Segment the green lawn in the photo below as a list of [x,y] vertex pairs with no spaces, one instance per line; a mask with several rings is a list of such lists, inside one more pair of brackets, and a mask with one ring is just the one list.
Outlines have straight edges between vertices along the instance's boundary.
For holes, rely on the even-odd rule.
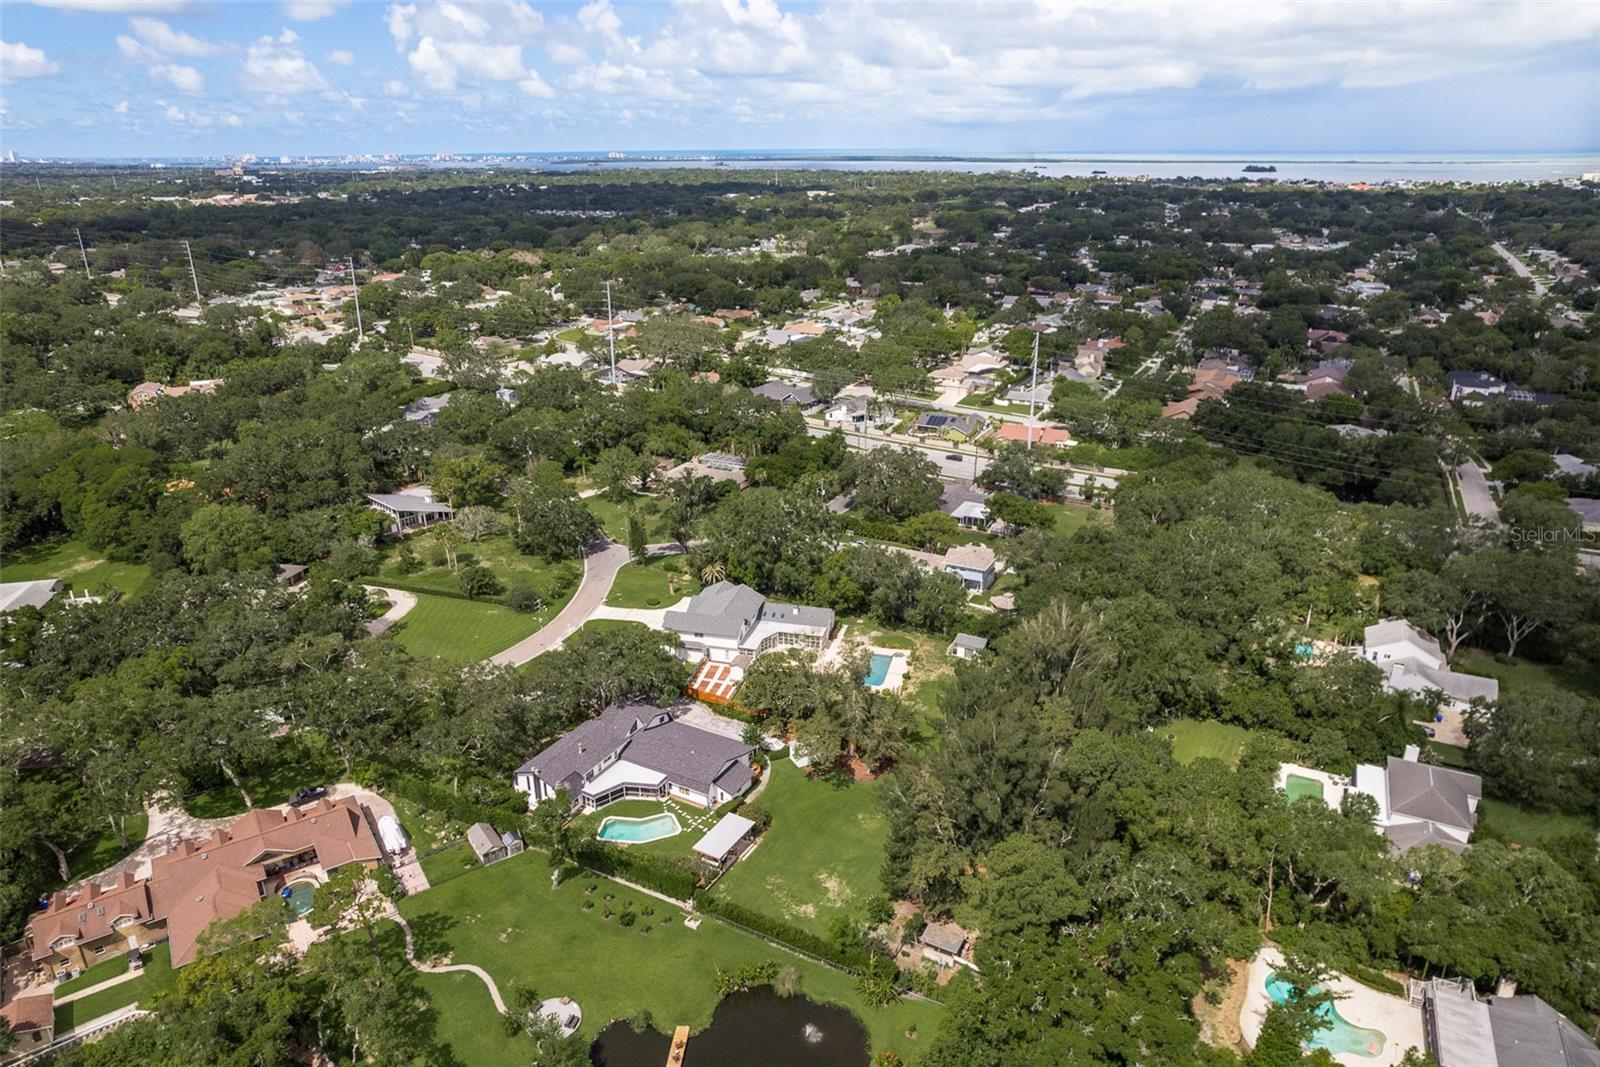
[[1550,686],[1570,691],[1589,698],[1600,691],[1600,671],[1585,672],[1561,666],[1540,664],[1521,657],[1509,665],[1497,661],[1491,653],[1476,648],[1461,648],[1454,657],[1451,666],[1458,671],[1496,678],[1502,685],[1502,695],[1515,695],[1537,686]]
[[574,824],[582,838],[594,840],[604,819],[611,817],[638,819],[669,812],[677,818],[681,828],[681,833],[654,841],[612,846],[645,853],[666,861],[695,858],[692,847],[724,813],[726,809],[709,812],[687,805],[642,799],[620,801],[607,805],[603,809],[580,816]]
[[440,851],[423,857],[420,862],[424,873],[429,880],[431,886],[459,876],[471,869],[480,865],[475,854],[469,845],[463,840]]
[[[555,611],[568,599],[581,579],[583,565],[577,560],[550,562],[520,553],[510,535],[502,535],[474,543],[462,544],[456,549],[458,567],[477,562],[491,571],[503,588],[517,582],[528,582]],[[438,538],[441,526],[410,535],[404,540],[423,567],[407,575],[400,568],[398,546],[388,549],[377,576],[380,580],[390,580],[407,585],[456,593],[460,592],[458,571],[451,569]]]
[[1592,840],[1597,830],[1596,821],[1582,816],[1528,809],[1507,801],[1484,797],[1480,801],[1476,836],[1492,838],[1527,846],[1539,846],[1551,840],[1578,835]]
[[469,601],[423,594],[417,596],[417,605],[387,632],[413,655],[437,657],[451,663],[463,665],[485,659],[507,648],[536,631],[559,610],[559,605],[534,614],[524,614],[505,606],[481,601]]
[[146,1006],[158,994],[176,988],[175,975],[171,966],[169,944],[163,943],[152,948],[147,954],[143,975],[100,992],[63,1005],[57,1005],[55,1009],[55,1029],[58,1036],[71,1027],[84,1023],[136,1002]]
[[[258,765],[240,768],[240,775],[256,807],[269,807],[284,804],[298,789],[327,784],[342,774],[342,766],[321,753],[301,743],[280,741],[272,756]],[[184,798],[182,804],[185,811],[198,818],[220,818],[236,816],[247,810],[243,795],[229,782],[222,783]]]
[[909,703],[916,719],[911,723],[912,741],[918,745],[932,744],[944,722],[940,701],[954,683],[955,660],[944,653],[948,643],[945,638],[907,629],[886,629],[861,616],[848,616],[839,621],[849,627],[849,636],[862,638],[874,647],[908,651],[908,670],[901,694]]
[[583,624],[578,631],[584,633],[599,633],[636,628],[643,630],[649,629],[645,624],[631,621],[610,619],[591,619]]
[[1060,505],[1047,505],[1052,514],[1056,531],[1065,534],[1071,534],[1093,522],[1104,521],[1104,513],[1086,505],[1072,504],[1062,504]]
[[772,824],[754,851],[738,862],[713,888],[715,894],[755,910],[767,912],[814,933],[825,934],[832,919],[841,914],[860,915],[867,896],[881,892],[880,875],[889,828],[879,800],[881,781],[843,784],[813,779],[787,759],[773,762],[772,779],[755,803],[772,814]]
[[[851,977],[808,962],[707,916],[697,930],[687,929],[677,909],[598,876],[579,875],[552,890],[547,859],[530,851],[401,901],[398,908],[415,930],[420,956],[448,955],[453,963],[476,963],[492,973],[503,991],[515,980],[534,987],[543,996],[572,996],[583,1009],[582,1035],[591,1039],[610,1022],[648,1009],[659,1028],[708,1026],[718,998],[713,970],[769,959],[796,969],[802,994],[855,1011],[867,1026],[875,1048],[893,1048],[908,1060],[918,1047],[904,1032],[914,1026],[923,1036],[933,1033],[940,1009],[928,1004],[899,1001],[883,1009],[870,1009],[857,997]],[[434,1000],[438,1033],[460,1063],[519,1066],[530,1061],[526,1044],[503,1038],[485,990],[460,976],[424,976],[423,987]],[[616,918],[629,903],[639,919],[624,928]]]
[[619,503],[602,494],[584,498],[583,502],[599,521],[607,537],[618,543],[626,545],[628,541],[628,517],[630,510],[638,509],[645,526],[647,543],[660,543],[671,539],[671,533],[662,517],[663,503],[660,498],[636,494]]
[[124,974],[128,969],[128,960],[126,952],[118,952],[115,956],[94,965],[78,977],[59,984],[53,990],[55,997],[60,998]]
[[1237,765],[1249,733],[1245,728],[1219,722],[1181,719],[1156,728],[1159,734],[1171,737],[1175,760],[1185,764],[1202,757],[1217,759],[1232,767]]
[[142,844],[148,832],[148,813],[141,811],[127,818],[125,830],[128,843],[125,848],[108,826],[67,854],[72,879],[76,880],[102,871]]
[[109,587],[130,596],[138,592],[150,578],[150,568],[142,564],[108,562],[102,554],[77,541],[59,541],[8,552],[0,571],[0,582],[14,582],[59,578],[75,593],[94,593]]
[[671,557],[642,563],[627,563],[618,571],[612,588],[606,600],[606,605],[628,608],[659,608],[671,606],[683,597],[695,595],[701,588],[699,581],[686,573],[686,565],[681,557]]

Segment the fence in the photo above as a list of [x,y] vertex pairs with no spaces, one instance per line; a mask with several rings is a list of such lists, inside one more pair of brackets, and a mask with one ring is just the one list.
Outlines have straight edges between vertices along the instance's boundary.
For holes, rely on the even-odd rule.
[[129,1005],[75,1028],[68,1034],[58,1037],[49,1044],[21,1055],[18,1059],[12,1061],[12,1067],[41,1062],[64,1050],[118,1026],[132,1019],[148,1016],[152,1013],[135,1005]]

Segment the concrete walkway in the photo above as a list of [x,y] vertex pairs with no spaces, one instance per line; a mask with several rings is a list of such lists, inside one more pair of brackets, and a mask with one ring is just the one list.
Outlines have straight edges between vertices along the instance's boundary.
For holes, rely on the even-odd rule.
[[406,960],[416,969],[423,972],[437,974],[462,972],[474,974],[485,984],[497,1011],[503,1015],[507,1013],[507,1008],[494,979],[480,966],[469,964],[452,964],[446,965],[426,964],[418,961],[415,955],[412,931],[405,919],[391,906],[386,917],[398,924],[403,931]]
[[94,985],[54,999],[54,1005],[58,1007],[144,976],[144,970],[135,970],[131,968],[120,975]]
[[365,625],[370,636],[377,636],[385,632],[414,608],[417,603],[417,598],[414,594],[401,590],[365,584],[364,589],[381,594],[390,601],[391,607],[383,616],[370,620]]
[[548,623],[533,634],[489,658],[488,663],[498,666],[519,666],[544,653],[558,647],[602,606],[621,567],[630,560],[627,547],[605,540],[601,547],[585,556],[583,576],[578,589],[565,607]]

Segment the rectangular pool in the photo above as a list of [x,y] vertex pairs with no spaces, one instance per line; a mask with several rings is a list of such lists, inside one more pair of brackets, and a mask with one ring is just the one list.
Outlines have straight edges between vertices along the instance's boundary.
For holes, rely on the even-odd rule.
[[1284,789],[1288,802],[1292,804],[1301,798],[1308,796],[1324,800],[1324,790],[1322,784],[1319,780],[1291,773],[1286,776]]
[[869,670],[863,681],[866,686],[881,686],[886,680],[894,657],[886,654],[875,653],[870,657]]

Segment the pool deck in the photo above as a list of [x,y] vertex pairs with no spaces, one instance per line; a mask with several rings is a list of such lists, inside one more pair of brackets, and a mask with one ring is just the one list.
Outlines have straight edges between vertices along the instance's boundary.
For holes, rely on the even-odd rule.
[[1316,781],[1322,785],[1322,799],[1330,809],[1336,811],[1340,810],[1343,798],[1348,786],[1346,780],[1317,769],[1288,763],[1280,764],[1277,771],[1276,784],[1279,789],[1287,791],[1287,778],[1292,775]]
[[[1375,1056],[1335,1054],[1333,1059],[1348,1067],[1398,1067],[1408,1048],[1425,1049],[1424,1024],[1420,1008],[1411,1006],[1405,999],[1377,992],[1342,975],[1335,975],[1327,985],[1344,997],[1335,1003],[1338,1014],[1353,1025],[1383,1032],[1387,1038],[1382,1052]],[[1242,1036],[1252,1049],[1258,1038],[1270,1001],[1266,988],[1267,976],[1283,963],[1282,955],[1269,945],[1249,965],[1246,992],[1240,1018]]]
[[[607,816],[602,819],[596,830],[596,839],[614,845],[646,844],[678,835],[684,832],[681,824],[675,814],[664,809],[661,813],[638,817],[618,816]],[[604,836],[605,828],[611,824],[637,824],[651,822],[663,818],[670,819],[673,828],[670,832],[659,834],[649,838],[638,839],[616,838]]]

